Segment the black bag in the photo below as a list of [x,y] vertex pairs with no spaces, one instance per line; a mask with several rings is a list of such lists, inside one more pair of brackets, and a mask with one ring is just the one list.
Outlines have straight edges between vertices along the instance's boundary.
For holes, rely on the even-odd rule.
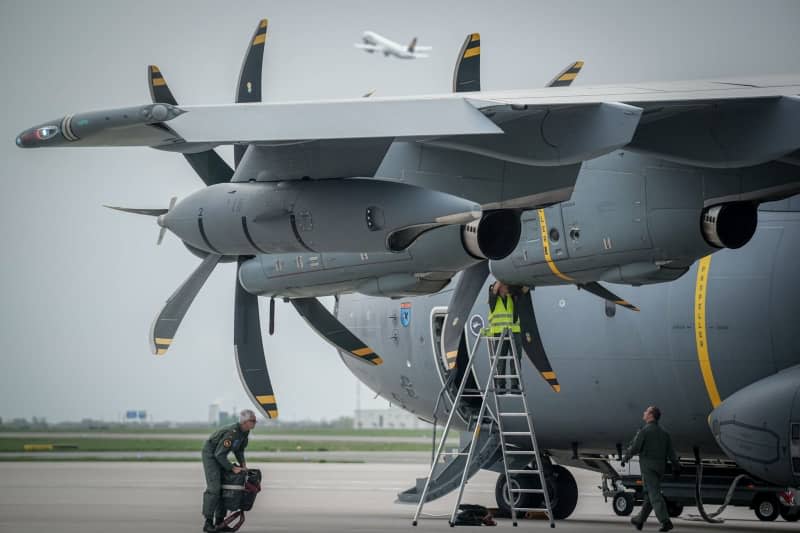
[[222,483],[222,504],[227,512],[240,511],[251,511],[257,494],[261,489],[261,472],[257,469],[251,469],[235,474],[231,471],[224,472]]

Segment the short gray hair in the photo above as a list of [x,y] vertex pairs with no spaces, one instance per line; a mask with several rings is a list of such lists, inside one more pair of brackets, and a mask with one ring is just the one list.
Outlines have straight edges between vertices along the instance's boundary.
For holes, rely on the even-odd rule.
[[245,409],[240,412],[239,419],[239,423],[244,423],[252,419],[256,418],[255,412],[249,409]]

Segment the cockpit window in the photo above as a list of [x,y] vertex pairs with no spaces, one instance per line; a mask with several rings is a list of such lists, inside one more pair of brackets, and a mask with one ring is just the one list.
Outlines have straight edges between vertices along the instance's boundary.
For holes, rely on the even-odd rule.
[[47,140],[55,136],[59,131],[57,126],[51,125],[47,125],[49,126],[44,126],[37,129],[35,133],[36,137],[40,140]]

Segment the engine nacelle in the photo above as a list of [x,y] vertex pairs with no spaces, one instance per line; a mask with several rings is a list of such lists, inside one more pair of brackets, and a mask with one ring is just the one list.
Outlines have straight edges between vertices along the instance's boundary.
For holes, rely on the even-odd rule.
[[701,225],[702,233],[707,242],[715,247],[737,249],[748,243],[755,233],[758,219],[757,208],[755,204],[747,202],[739,202],[716,205],[705,209],[701,217]]
[[800,364],[756,382],[738,391],[723,401],[709,416],[709,422],[713,435],[726,455],[751,474],[779,486],[800,487]]
[[425,232],[440,226],[466,224],[481,217],[480,205],[452,195],[401,183],[369,179],[332,179],[328,180],[254,183],[227,183],[214,185],[198,191],[185,198],[159,219],[159,223],[166,227],[192,247],[206,252],[232,256],[268,253],[337,251],[352,252],[402,251]]
[[425,232],[406,250],[401,252],[341,253],[261,254],[243,263],[239,270],[239,279],[245,290],[254,294],[267,296],[300,297],[322,296],[337,293],[357,292],[370,295],[394,297],[435,293],[442,289],[454,274],[490,256],[510,252],[519,237],[519,216],[513,212],[504,213],[498,211],[485,214],[480,220],[465,226],[447,226]]

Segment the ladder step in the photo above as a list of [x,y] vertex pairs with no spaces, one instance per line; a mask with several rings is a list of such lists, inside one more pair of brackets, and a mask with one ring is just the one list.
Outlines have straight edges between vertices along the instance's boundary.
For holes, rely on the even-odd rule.
[[504,378],[509,379],[509,378],[518,379],[520,375],[516,374],[497,374],[493,376],[496,379],[500,379]]
[[526,493],[543,494],[545,490],[541,489],[513,489],[512,487],[511,492],[514,493]]
[[440,455],[443,456],[464,456],[468,455],[468,452],[441,452]]
[[535,474],[538,475],[539,471],[538,470],[516,469],[510,469],[506,471],[509,474],[520,474],[531,475]]
[[511,393],[505,392],[501,391],[492,391],[495,392],[499,392],[499,395],[506,398],[523,398],[523,395],[518,393]]
[[501,411],[500,416],[509,417],[527,417],[529,413],[523,412],[508,412],[504,413],[502,412]]
[[549,513],[548,509],[546,508],[530,508],[516,507],[515,506],[514,511],[533,512],[540,512]]
[[536,451],[526,451],[510,450],[506,450],[504,453],[507,455],[536,455]]
[[506,431],[501,433],[503,434],[501,435],[516,436],[529,436],[533,435],[529,432],[519,431]]
[[505,360],[513,359],[513,356],[498,356],[494,358],[496,359]]

